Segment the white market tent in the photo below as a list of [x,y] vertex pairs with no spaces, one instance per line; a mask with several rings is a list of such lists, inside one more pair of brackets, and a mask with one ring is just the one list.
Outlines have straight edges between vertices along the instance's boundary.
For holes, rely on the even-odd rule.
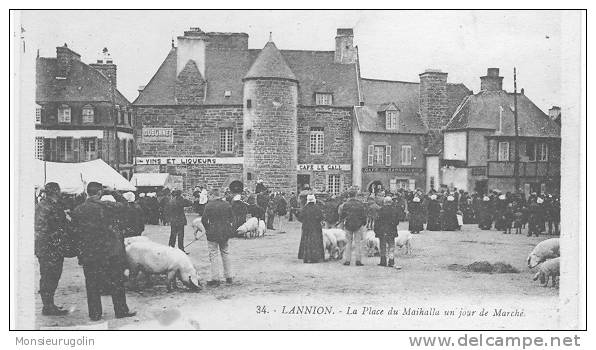
[[88,182],[98,182],[114,190],[127,191],[136,191],[136,188],[126,179],[102,160],[98,159],[92,161],[77,163],[69,163],[51,162],[36,160],[34,180],[36,188],[40,188],[49,182],[55,182],[59,184],[62,192],[70,194],[79,194],[85,192]]
[[138,187],[154,187],[165,186],[168,181],[169,173],[134,173],[130,181],[131,184]]

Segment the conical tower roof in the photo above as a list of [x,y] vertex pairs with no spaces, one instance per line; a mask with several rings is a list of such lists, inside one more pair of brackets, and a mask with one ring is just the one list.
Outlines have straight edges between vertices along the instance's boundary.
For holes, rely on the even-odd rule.
[[243,80],[262,78],[271,78],[297,81],[297,78],[287,64],[281,53],[272,41],[269,41],[261,51],[246,75]]

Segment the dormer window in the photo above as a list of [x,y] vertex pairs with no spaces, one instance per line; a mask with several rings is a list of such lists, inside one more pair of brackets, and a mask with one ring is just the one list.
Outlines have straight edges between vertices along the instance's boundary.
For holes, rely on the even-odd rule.
[[82,123],[85,124],[93,124],[94,122],[94,111],[92,106],[91,105],[87,105],[83,107],[82,112]]
[[394,110],[389,110],[385,112],[386,124],[386,129],[389,130],[397,130],[398,128],[398,111]]
[[58,122],[61,123],[71,123],[71,108],[67,105],[63,105],[58,108]]
[[332,105],[333,103],[333,95],[330,93],[316,93],[315,95],[315,99],[316,105]]

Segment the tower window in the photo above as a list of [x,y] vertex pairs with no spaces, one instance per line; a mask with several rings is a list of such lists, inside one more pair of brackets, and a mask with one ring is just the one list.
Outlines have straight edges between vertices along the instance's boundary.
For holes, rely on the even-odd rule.
[[221,128],[220,131],[220,152],[225,153],[232,153],[233,151],[233,128]]
[[247,99],[246,102],[246,108],[251,108],[252,106],[252,101],[251,99]]
[[310,134],[310,153],[313,154],[320,155],[324,153],[324,128],[320,127],[311,127]]
[[499,142],[498,145],[498,161],[509,161],[509,142]]
[[333,103],[333,98],[332,94],[328,93],[316,93],[315,95],[316,105],[332,105]]
[[71,123],[71,108],[67,105],[62,105],[62,106],[58,108],[58,122],[61,123]]

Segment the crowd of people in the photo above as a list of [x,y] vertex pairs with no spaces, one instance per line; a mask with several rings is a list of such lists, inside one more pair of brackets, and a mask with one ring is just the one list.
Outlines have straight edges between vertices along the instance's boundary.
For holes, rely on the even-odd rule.
[[60,278],[64,257],[77,257],[84,273],[90,320],[98,320],[102,318],[101,295],[112,295],[116,317],[128,317],[136,314],[127,307],[124,284],[127,265],[124,238],[142,235],[146,225],[170,225],[169,245],[184,251],[184,228],[187,224],[186,207],[198,214],[205,229],[211,268],[211,278],[207,283],[208,287],[220,285],[217,257],[221,255],[226,283],[233,283],[228,240],[236,236],[236,231],[250,216],[266,222],[266,229],[282,231],[284,223],[299,220],[303,226],[297,257],[307,263],[317,263],[325,260],[322,228],[342,228],[346,235],[346,244],[342,264],[350,266],[354,254],[356,266],[362,266],[363,233],[372,229],[379,240],[380,266],[401,268],[395,261],[395,239],[399,234],[397,227],[400,221],[408,221],[408,230],[414,234],[424,231],[452,231],[460,229],[463,224],[478,224],[479,229],[488,230],[493,228],[506,234],[527,232],[527,236],[545,233],[559,235],[560,205],[557,195],[533,193],[526,198],[522,194],[504,193],[496,189],[487,194],[468,193],[464,191],[444,188],[426,193],[418,189],[413,191],[401,189],[392,193],[379,188],[373,192],[364,194],[354,187],[339,195],[313,192],[307,185],[299,192],[284,193],[270,191],[260,179],[254,192],[244,189],[234,191],[205,188],[199,185],[187,196],[179,190],[165,189],[155,192],[124,193],[106,190],[101,184],[94,182],[87,184],[86,193],[75,196],[63,196],[57,183],[46,183],[41,197],[36,198],[35,223],[35,251],[40,267],[40,293],[43,305],[42,315],[63,315],[68,312],[54,303],[54,295]]

